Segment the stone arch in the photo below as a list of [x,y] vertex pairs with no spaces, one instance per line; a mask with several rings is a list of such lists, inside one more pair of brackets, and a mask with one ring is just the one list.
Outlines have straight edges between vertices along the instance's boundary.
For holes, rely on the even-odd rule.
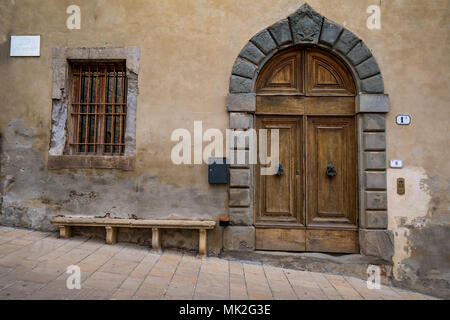
[[298,45],[309,45],[316,46],[331,52],[343,61],[352,72],[359,93],[374,94],[384,94],[384,82],[377,61],[363,41],[348,29],[344,28],[322,16],[308,5],[305,4],[294,13],[288,17],[259,32],[248,41],[239,54],[233,66],[229,89],[229,93],[254,93],[254,85],[260,70],[270,58],[281,50]]
[[[380,258],[390,262],[393,254],[393,236],[387,229],[386,152],[385,115],[389,110],[389,98],[385,91],[383,78],[376,59],[362,40],[349,30],[329,20],[318,13],[306,3],[288,17],[259,32],[249,40],[240,52],[233,65],[226,105],[230,116],[230,130],[246,130],[253,127],[256,104],[255,86],[259,73],[267,62],[276,54],[285,49],[301,45],[318,47],[327,51],[338,57],[348,68],[352,74],[357,90],[355,102],[358,126],[359,221],[361,254]],[[229,200],[229,213],[231,225],[224,234],[224,250],[254,250],[253,203],[253,179],[251,165],[230,165]]]

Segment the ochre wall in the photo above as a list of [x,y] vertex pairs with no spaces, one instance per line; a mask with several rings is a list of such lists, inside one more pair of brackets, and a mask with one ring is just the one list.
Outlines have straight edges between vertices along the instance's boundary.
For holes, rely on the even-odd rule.
[[[49,228],[49,216],[60,214],[104,215],[108,211],[113,216],[215,218],[226,214],[226,186],[209,186],[206,165],[176,166],[170,162],[170,151],[174,144],[170,139],[171,132],[178,127],[193,130],[193,120],[203,120],[203,129],[213,128],[224,129],[229,125],[225,102],[232,65],[240,50],[255,33],[294,12],[304,2],[291,0],[260,0],[256,1],[230,0],[166,0],[162,1],[78,0],[82,16],[81,30],[68,30],[65,25],[67,17],[66,9],[73,1],[51,0],[3,0],[0,4],[0,82],[2,158],[1,172],[3,203],[1,222],[43,229]],[[385,81],[385,92],[391,96],[391,110],[387,117],[387,159],[398,158],[404,161],[404,169],[388,169],[389,228],[394,232],[395,245],[394,266],[395,277],[412,285],[433,286],[448,291],[450,277],[449,190],[449,70],[449,45],[450,17],[448,0],[423,1],[419,0],[310,0],[309,4],[319,13],[352,31],[367,44],[377,59]],[[110,47],[139,46],[141,50],[137,123],[137,169],[133,172],[102,170],[64,170],[49,172],[46,168],[51,122],[51,92],[52,80],[51,53],[54,46],[81,47]],[[41,34],[41,56],[37,58],[9,58],[9,36]],[[382,30],[367,30],[366,23],[368,5],[381,3]],[[413,121],[411,126],[401,127],[394,124],[396,114],[411,113]],[[397,177],[406,178],[406,196],[396,195],[395,185]],[[179,236],[173,245],[191,246]],[[220,234],[214,236],[213,247],[220,248]]]

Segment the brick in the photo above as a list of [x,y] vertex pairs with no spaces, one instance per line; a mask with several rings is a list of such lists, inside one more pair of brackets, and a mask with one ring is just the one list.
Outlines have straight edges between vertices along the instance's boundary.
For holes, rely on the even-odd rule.
[[386,179],[386,173],[387,172],[384,171],[380,172],[365,172],[365,188],[370,189],[386,189],[387,184]]
[[363,144],[364,150],[368,151],[371,150],[385,150],[386,148],[386,137],[384,132],[365,132],[367,133],[363,133]]
[[332,47],[336,41],[340,34],[343,28],[335,23],[325,18],[324,20],[322,29],[320,37],[320,42],[330,46]]
[[356,67],[356,70],[361,80],[362,79],[367,78],[374,75],[379,74],[380,72],[378,65],[374,57],[371,57]]
[[360,41],[360,39],[350,31],[346,29],[345,28],[335,46],[335,49],[339,52],[345,55]]
[[[256,131],[250,130],[232,130],[234,131],[230,131],[229,140],[230,141],[229,146],[230,150],[232,149],[236,149],[240,150],[249,149],[251,142],[256,148],[257,140],[256,135]],[[231,143],[234,141],[234,144]]]
[[361,229],[359,234],[360,238],[360,244],[361,252],[363,255],[379,257],[387,261],[391,261],[394,251],[393,240],[393,236],[391,232],[387,230],[371,230]]
[[384,114],[364,114],[362,119],[363,127],[363,131],[384,131],[386,128],[386,123]]
[[228,111],[247,112],[254,112],[256,109],[256,95],[253,93],[242,93],[240,94],[228,94],[227,97],[226,101],[227,109]]
[[388,220],[387,211],[366,211],[365,214],[365,223],[363,223],[363,227],[369,229],[387,229],[388,225]]
[[234,226],[249,226],[253,225],[253,209],[251,208],[229,208],[229,212],[230,224]]
[[271,35],[267,29],[264,29],[254,36],[251,40],[258,48],[260,48],[262,52],[266,55],[278,47]]
[[365,169],[386,169],[386,153],[384,152],[365,152],[364,155],[364,165]]
[[362,93],[357,96],[357,112],[363,113],[376,112],[382,113],[389,112],[390,104],[389,96],[386,94],[366,94]]
[[278,45],[279,46],[291,43],[292,42],[292,38],[288,19],[284,19],[276,23],[270,27],[268,28],[270,32],[273,36]]
[[232,70],[232,74],[237,75],[248,78],[253,78],[255,74],[256,70],[256,66],[250,62],[241,58],[238,57],[236,60]]
[[265,57],[265,54],[256,46],[251,42],[248,42],[244,48],[242,50],[239,55],[240,56],[252,62],[257,65],[262,62],[262,61]]
[[383,93],[384,91],[384,84],[383,79],[381,75],[377,75],[363,80],[362,83],[362,91],[366,93]]
[[387,192],[366,191],[365,194],[365,205],[366,209],[387,209]]
[[[235,150],[234,152],[230,151],[229,158],[230,168],[249,168],[250,161],[249,157],[250,155],[248,150]],[[240,154],[242,154],[242,162],[240,158]]]
[[231,169],[230,172],[230,187],[249,187],[251,182],[251,178],[250,171],[249,169]]
[[229,191],[229,206],[236,207],[242,207],[249,206],[251,202],[250,191],[250,189],[244,189],[230,188]]
[[354,67],[355,66],[356,66],[365,60],[372,56],[372,54],[368,47],[361,40],[347,55],[347,57]]
[[230,129],[248,129],[253,127],[253,116],[245,113],[230,113]]
[[254,227],[248,226],[230,226],[225,228],[223,236],[224,242],[223,241],[224,250],[229,251],[250,251],[254,250],[255,246],[255,232]]
[[230,93],[250,93],[252,90],[252,80],[242,77],[234,75],[233,74],[230,78],[230,88],[229,86]]

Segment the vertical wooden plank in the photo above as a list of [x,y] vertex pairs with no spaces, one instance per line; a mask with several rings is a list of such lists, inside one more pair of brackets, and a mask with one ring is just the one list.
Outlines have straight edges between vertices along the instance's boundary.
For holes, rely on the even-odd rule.
[[117,240],[117,227],[106,226],[105,228],[106,230],[106,243],[109,244],[115,244]]
[[207,243],[207,230],[205,229],[200,229],[199,232],[199,252],[198,257],[201,258],[206,258],[207,252],[206,253]]
[[160,235],[160,232],[159,228],[152,228],[152,250],[158,253],[159,253],[162,251]]
[[69,226],[59,226],[60,236],[60,238],[70,238],[71,236],[71,227]]

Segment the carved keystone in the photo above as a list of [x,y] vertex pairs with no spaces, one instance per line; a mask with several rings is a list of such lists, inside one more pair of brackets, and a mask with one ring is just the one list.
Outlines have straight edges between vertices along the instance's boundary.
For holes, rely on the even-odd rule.
[[292,32],[294,44],[309,43],[318,43],[319,38],[320,34],[323,17],[311,8],[309,5],[305,4],[293,14],[288,18],[289,20]]

